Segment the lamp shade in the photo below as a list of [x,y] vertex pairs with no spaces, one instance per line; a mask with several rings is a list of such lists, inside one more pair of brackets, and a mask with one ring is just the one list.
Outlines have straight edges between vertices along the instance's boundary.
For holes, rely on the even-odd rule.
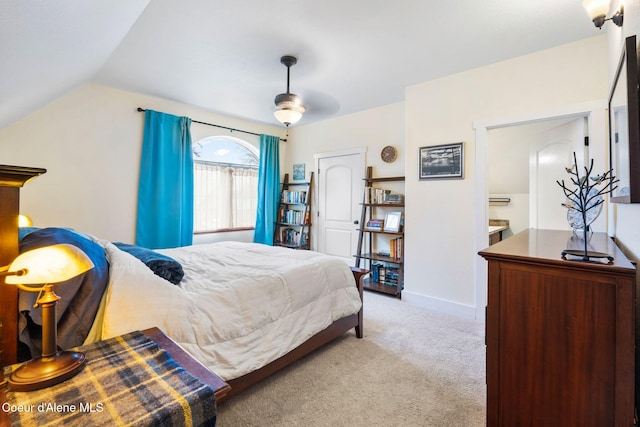
[[592,21],[600,17],[605,17],[609,10],[610,0],[583,0],[583,6],[587,12],[589,16]]
[[18,226],[21,227],[31,227],[33,224],[32,220],[29,216],[21,214],[18,217]]
[[278,121],[288,126],[289,125],[297,123],[302,117],[302,112],[292,109],[288,108],[284,108],[276,111],[273,113]]
[[57,244],[27,251],[19,255],[11,264],[8,269],[8,273],[16,273],[12,275],[6,275],[5,280],[6,284],[27,285],[39,285],[66,281],[91,269],[94,265],[87,255],[77,247],[69,244]]

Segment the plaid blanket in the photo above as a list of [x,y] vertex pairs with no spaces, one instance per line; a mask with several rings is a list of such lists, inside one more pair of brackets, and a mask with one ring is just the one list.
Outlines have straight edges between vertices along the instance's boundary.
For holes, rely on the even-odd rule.
[[[82,371],[74,377],[60,384],[40,390],[28,392],[7,391],[7,401],[1,410],[9,413],[12,425],[37,426],[63,425],[68,426],[128,426],[214,426],[216,421],[216,405],[213,390],[181,368],[166,352],[141,332],[133,332],[125,335],[77,348],[86,354],[87,362]],[[13,365],[4,369],[6,378],[19,365]]]

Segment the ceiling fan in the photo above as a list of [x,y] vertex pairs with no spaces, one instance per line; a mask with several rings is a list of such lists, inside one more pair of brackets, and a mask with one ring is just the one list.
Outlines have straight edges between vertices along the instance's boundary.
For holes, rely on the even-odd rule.
[[274,113],[276,119],[287,127],[298,122],[306,110],[302,103],[302,99],[297,95],[290,92],[290,67],[297,63],[297,58],[286,55],[281,57],[280,62],[287,67],[287,86],[286,93],[278,94],[275,98],[275,104],[277,109]]

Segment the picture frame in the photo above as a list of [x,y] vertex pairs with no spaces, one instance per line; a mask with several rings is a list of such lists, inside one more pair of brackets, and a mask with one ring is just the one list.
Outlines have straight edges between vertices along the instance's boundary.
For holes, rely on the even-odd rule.
[[402,212],[389,212],[385,215],[384,226],[384,232],[396,232],[394,233],[400,232],[402,219]]
[[464,179],[464,146],[462,141],[458,143],[420,147],[419,152],[419,180],[440,179]]
[[295,164],[293,165],[292,176],[293,180],[304,180],[305,178],[305,164],[303,163],[301,164]]
[[609,199],[613,203],[640,203],[640,95],[638,91],[638,85],[640,81],[640,74],[638,68],[638,53],[636,41],[636,36],[629,36],[625,40],[611,87],[608,101],[609,121],[609,159],[612,172],[612,179],[619,180]]

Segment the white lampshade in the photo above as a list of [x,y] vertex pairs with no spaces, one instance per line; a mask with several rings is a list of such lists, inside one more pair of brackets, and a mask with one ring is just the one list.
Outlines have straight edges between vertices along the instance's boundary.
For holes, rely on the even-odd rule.
[[586,10],[589,16],[592,21],[599,17],[605,17],[609,10],[610,4],[610,0],[583,0],[583,6]]
[[274,112],[276,119],[287,126],[297,123],[302,117],[302,112],[292,109],[288,108],[284,108],[278,110]]
[[30,217],[26,215],[20,214],[18,217],[18,226],[21,227],[29,227],[33,225],[32,221]]
[[94,267],[94,265],[87,255],[81,250],[75,246],[68,244],[57,244],[27,251],[19,255],[11,264],[8,269],[9,273],[22,272],[15,275],[6,275],[5,280],[6,284],[25,285],[38,285],[61,282],[70,279],[83,273]]

